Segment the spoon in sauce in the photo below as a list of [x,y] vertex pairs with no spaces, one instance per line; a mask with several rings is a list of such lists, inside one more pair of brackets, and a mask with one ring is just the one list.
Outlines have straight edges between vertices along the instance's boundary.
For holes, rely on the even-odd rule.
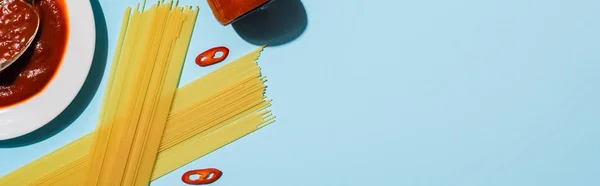
[[33,5],[34,0],[0,0],[0,73],[5,69],[16,61],[29,47],[33,41],[39,29],[40,21],[40,15]]

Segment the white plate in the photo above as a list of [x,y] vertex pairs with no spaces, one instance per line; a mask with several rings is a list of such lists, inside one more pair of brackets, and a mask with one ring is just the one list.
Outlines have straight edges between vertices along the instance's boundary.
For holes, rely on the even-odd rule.
[[0,109],[0,140],[5,140],[21,136],[34,131],[40,128],[48,123],[60,114],[73,100],[81,88],[89,72],[93,58],[95,46],[95,38],[96,34],[94,18],[90,2],[85,0],[66,0],[69,25],[69,33],[66,51],[62,63],[55,76],[43,91],[27,101],[11,107]]

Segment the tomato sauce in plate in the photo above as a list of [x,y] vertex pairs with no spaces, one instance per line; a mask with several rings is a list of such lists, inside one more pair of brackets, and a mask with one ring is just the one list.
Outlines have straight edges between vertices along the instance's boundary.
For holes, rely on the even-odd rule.
[[31,37],[33,37],[36,33],[38,21],[38,16],[32,6],[21,0],[5,0],[0,3],[0,64],[11,60],[19,55],[21,51],[25,49]]
[[[37,34],[31,45],[23,55],[10,66],[0,73],[0,108],[14,105],[27,100],[42,91],[52,79],[59,68],[66,50],[66,46],[68,38],[68,24],[65,0],[36,0],[34,6],[40,16],[40,26]],[[22,21],[23,24],[28,24],[26,19],[12,19],[13,20]],[[8,11],[4,6],[0,11]],[[5,22],[10,19],[2,19],[0,21]],[[11,0],[2,0],[5,1],[13,1]],[[17,23],[12,24],[17,25]]]

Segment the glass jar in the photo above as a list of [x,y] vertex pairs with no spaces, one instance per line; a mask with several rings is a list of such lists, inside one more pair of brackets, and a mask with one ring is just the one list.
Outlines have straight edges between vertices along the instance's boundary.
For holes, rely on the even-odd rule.
[[215,17],[219,23],[226,26],[232,23],[246,15],[247,15],[254,11],[259,10],[266,7],[266,5],[275,0],[207,0],[210,7]]

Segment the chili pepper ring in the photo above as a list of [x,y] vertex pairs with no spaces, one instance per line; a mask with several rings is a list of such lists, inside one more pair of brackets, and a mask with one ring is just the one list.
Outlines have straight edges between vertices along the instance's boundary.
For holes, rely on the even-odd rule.
[[[222,176],[222,172],[219,170],[215,168],[209,168],[205,169],[191,170],[183,174],[182,178],[181,178],[184,183],[192,185],[201,185],[210,184],[216,181]],[[199,179],[193,179],[190,177],[194,175],[199,175]]]
[[[226,59],[229,53],[229,49],[228,48],[223,46],[218,46],[220,47],[215,47],[208,50],[198,55],[195,60],[196,64],[202,67],[213,65],[217,63],[221,62]],[[221,56],[217,57],[217,55],[220,51],[222,54]]]

